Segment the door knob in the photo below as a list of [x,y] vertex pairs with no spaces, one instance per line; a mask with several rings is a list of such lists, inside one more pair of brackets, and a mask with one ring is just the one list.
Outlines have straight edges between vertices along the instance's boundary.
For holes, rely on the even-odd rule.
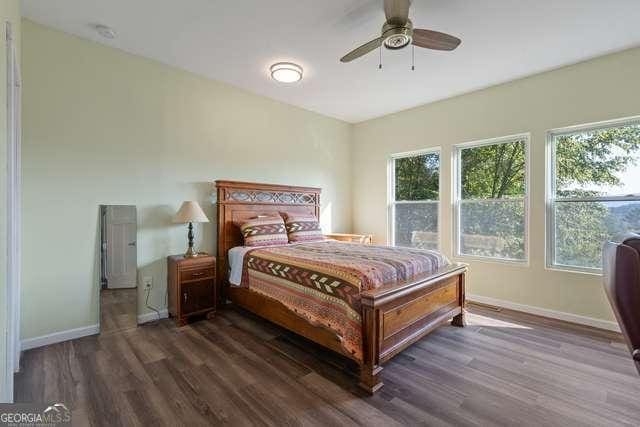
[[135,241],[130,243],[129,242],[128,246],[136,246],[136,242]]

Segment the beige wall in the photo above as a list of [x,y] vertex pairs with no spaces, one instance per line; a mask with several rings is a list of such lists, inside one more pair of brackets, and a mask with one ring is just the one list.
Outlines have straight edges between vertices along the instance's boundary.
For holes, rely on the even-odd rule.
[[16,43],[19,47],[20,41],[20,4],[18,0],[5,0],[0,3],[0,31],[2,35],[0,39],[0,402],[5,397],[5,386],[6,354],[5,340],[7,329],[6,282],[7,256],[6,240],[7,220],[6,204],[7,194],[7,94],[6,86],[7,74],[5,21],[11,22]]
[[[163,307],[166,282],[166,256],[186,250],[186,227],[172,224],[171,217],[183,200],[199,200],[211,220],[215,219],[210,197],[214,179],[235,179],[322,187],[322,217],[324,228],[347,232],[351,227],[349,140],[351,136],[351,125],[265,98],[173,68],[65,34],[28,21],[23,21],[24,132],[23,136],[24,210],[22,339],[98,323],[98,204],[137,204],[139,221],[138,245],[139,277],[153,275],[154,283],[151,304]],[[196,229],[199,248],[214,252],[215,229],[213,223]]]
[[[458,143],[525,132],[531,132],[531,180],[530,265],[526,267],[487,262],[470,262],[469,293],[599,319],[613,319],[597,276],[546,270],[544,264],[544,135],[549,129],[640,114],[640,82],[636,76],[640,65],[639,48],[358,124],[353,126],[271,100],[164,65],[23,21],[23,93],[24,243],[22,339],[97,324],[98,204],[137,204],[139,211],[139,276],[154,276],[151,304],[163,307],[166,282],[165,255],[184,251],[186,230],[169,222],[182,199],[198,199],[213,220],[210,182],[219,178],[323,186],[323,222],[326,229],[374,233],[378,242],[386,241],[386,166],[389,154],[437,146],[442,147],[442,249],[451,256],[451,148]],[[215,230],[212,224],[196,229],[200,247],[214,252]]]
[[512,266],[498,263],[470,261],[469,293],[516,303],[606,320],[613,319],[598,276],[546,270],[544,257],[545,213],[545,132],[550,129],[640,114],[640,49],[634,49],[450,99],[355,125],[352,155],[353,185],[353,224],[356,232],[374,233],[378,241],[386,241],[386,213],[387,161],[390,154],[438,146],[442,148],[442,243],[444,252],[451,256],[452,244],[452,210],[451,157],[453,144],[526,132],[531,132],[531,179],[530,266]]

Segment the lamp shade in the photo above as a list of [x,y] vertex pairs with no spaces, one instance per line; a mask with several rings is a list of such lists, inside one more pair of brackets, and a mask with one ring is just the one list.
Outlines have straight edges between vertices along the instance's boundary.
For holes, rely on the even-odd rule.
[[174,223],[182,223],[197,222],[195,223],[209,222],[209,220],[198,203],[194,201],[184,201],[181,206],[174,218]]

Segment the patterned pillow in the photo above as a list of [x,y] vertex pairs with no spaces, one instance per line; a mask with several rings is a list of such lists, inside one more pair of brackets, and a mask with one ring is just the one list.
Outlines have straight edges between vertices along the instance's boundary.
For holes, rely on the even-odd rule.
[[289,242],[301,242],[325,240],[321,229],[316,217],[312,215],[304,214],[287,214],[285,224]]
[[245,246],[268,246],[288,244],[288,238],[283,219],[279,216],[275,217],[261,217],[249,220],[243,223],[240,227],[241,232],[244,238]]

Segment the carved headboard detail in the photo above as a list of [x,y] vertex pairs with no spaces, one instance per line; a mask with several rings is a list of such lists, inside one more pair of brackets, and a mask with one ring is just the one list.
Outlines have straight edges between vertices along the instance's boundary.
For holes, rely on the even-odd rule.
[[301,213],[314,214],[319,220],[320,210],[320,188],[241,182],[219,180],[215,182],[217,193],[217,216],[218,220],[217,251],[217,279],[218,293],[224,301],[228,284],[228,265],[227,254],[229,249],[244,244],[238,225],[244,221],[264,215],[272,215],[278,213]]

